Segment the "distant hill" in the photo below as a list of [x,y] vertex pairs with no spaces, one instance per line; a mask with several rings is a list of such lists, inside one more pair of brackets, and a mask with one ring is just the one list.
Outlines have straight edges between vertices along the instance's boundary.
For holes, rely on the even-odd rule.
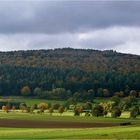
[[64,49],[44,50],[36,50],[22,51],[4,52],[0,52],[0,64],[12,65],[19,66],[35,67],[56,68],[76,68],[84,71],[93,72],[103,72],[114,71],[127,73],[128,72],[140,72],[140,56],[135,55],[118,53],[111,50],[107,51],[89,50],[82,49],[62,48]]
[[115,95],[124,96],[128,96],[130,93],[140,97],[140,56],[136,55],[118,53],[112,50],[106,51],[91,50],[64,48],[63,49],[45,50],[14,51],[10,52],[0,52],[0,96],[11,95],[21,95],[21,90],[27,96],[37,96],[41,98],[52,99],[59,100],[70,99],[78,101],[84,101],[91,100],[95,97],[110,97]]

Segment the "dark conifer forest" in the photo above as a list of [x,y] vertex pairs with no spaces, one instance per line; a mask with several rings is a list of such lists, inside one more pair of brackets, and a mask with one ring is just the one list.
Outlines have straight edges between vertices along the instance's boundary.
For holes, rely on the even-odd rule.
[[89,50],[82,49],[62,48],[64,49],[44,50],[15,51],[9,52],[0,52],[0,96],[22,96],[21,89],[27,91],[26,87],[31,90],[24,96],[36,96],[40,98],[51,99],[59,99],[57,100],[72,99],[78,101],[90,100],[96,97],[111,97],[115,95],[118,95],[122,97],[128,96],[131,93],[136,93],[137,96],[140,96],[140,56],[136,55],[118,53],[112,50],[108,51]]

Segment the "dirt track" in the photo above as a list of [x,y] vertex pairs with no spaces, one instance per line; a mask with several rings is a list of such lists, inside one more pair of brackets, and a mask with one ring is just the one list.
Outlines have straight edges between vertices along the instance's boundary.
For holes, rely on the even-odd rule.
[[120,124],[106,123],[89,123],[73,122],[65,122],[49,121],[36,121],[20,120],[0,120],[0,127],[6,127],[21,128],[87,128],[102,127],[106,127],[117,126]]

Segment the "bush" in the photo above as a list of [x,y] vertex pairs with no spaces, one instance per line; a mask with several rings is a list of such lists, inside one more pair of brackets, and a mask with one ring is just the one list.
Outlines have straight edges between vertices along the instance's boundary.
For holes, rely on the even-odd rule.
[[139,111],[138,107],[133,107],[130,112],[130,117],[135,119],[139,113]]
[[49,108],[49,112],[51,116],[54,111],[53,108]]
[[103,115],[104,111],[104,110],[102,106],[100,105],[95,105],[92,110],[92,115],[98,117],[99,116],[103,116],[104,114]]
[[58,110],[60,106],[61,105],[57,103],[53,105],[53,109]]
[[22,112],[26,110],[27,106],[25,103],[21,103],[20,105],[20,109]]
[[2,106],[7,106],[8,104],[9,108],[12,108],[14,105],[18,110],[20,107],[21,102],[11,101],[0,101],[0,108],[2,108]]
[[92,110],[92,103],[90,102],[86,102],[84,105],[84,109],[87,110]]
[[74,111],[74,116],[80,116],[79,108],[75,108]]
[[48,104],[43,102],[39,104],[38,105],[37,107],[39,108],[37,109],[44,110],[48,108]]
[[60,106],[58,110],[58,111],[61,115],[64,111],[64,107],[62,106]]
[[122,116],[121,115],[121,110],[119,108],[115,107],[116,108],[112,109],[111,116],[114,118]]
[[106,116],[107,116],[108,112],[105,110],[104,109],[103,115]]

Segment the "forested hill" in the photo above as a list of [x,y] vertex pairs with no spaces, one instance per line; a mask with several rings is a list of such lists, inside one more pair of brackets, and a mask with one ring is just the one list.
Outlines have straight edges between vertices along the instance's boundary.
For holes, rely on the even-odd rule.
[[95,97],[110,97],[114,95],[124,96],[128,96],[129,94],[133,94],[140,97],[140,56],[127,54],[118,53],[113,51],[106,51],[88,50],[65,48],[65,49],[45,50],[22,51],[4,52],[0,52],[0,96],[10,95],[10,96],[14,95],[37,96],[41,98],[52,99],[58,100],[71,99],[77,101],[84,101],[91,100]]
[[74,68],[89,72],[105,72],[112,71],[128,73],[129,72],[140,72],[140,56],[118,53],[114,51],[104,51],[90,50],[78,49],[64,48],[64,49],[44,50],[38,50],[22,51],[4,52],[0,52],[0,64],[3,64],[19,66],[25,67],[23,66],[32,67],[36,67],[55,68],[61,68],[65,69]]

